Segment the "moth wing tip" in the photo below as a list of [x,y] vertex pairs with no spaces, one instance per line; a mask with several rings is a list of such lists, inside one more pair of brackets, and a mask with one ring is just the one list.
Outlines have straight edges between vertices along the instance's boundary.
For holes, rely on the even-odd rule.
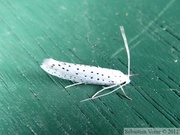
[[46,58],[46,60],[45,58],[40,66],[43,70],[44,68],[44,67],[50,64],[53,59],[51,58]]

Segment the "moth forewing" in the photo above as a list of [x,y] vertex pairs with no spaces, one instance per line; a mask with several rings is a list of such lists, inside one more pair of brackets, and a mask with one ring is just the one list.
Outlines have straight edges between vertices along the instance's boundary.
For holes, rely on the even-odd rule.
[[121,71],[110,69],[98,67],[93,66],[76,64],[63,62],[58,61],[51,58],[49,59],[45,59],[41,66],[41,68],[45,70],[46,72],[50,74],[58,77],[63,79],[70,80],[74,82],[81,82],[85,84],[105,85],[109,85],[120,84],[123,82],[122,79],[123,77],[124,79],[124,75]]

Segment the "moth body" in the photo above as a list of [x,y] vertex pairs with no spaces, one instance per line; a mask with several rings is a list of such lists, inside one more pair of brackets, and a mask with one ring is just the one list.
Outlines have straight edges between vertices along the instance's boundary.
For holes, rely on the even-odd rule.
[[121,71],[110,69],[98,67],[86,65],[77,64],[62,62],[49,58],[50,59],[45,59],[41,66],[41,68],[50,74],[58,77],[63,79],[70,80],[74,82],[79,82],[86,84],[105,85],[119,85],[124,83],[130,81],[128,76],[122,73]]

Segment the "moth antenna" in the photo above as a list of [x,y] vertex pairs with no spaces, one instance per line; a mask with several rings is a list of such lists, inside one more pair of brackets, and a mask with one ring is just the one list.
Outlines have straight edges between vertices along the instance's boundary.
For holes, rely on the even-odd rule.
[[140,74],[138,74],[131,74],[128,76],[136,76]]
[[127,40],[125,33],[124,28],[123,26],[120,26],[120,29],[124,42],[127,54],[128,62],[128,76],[130,76],[130,54]]

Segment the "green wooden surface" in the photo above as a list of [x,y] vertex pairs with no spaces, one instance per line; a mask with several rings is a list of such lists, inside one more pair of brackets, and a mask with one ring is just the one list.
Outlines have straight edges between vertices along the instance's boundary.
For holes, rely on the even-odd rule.
[[[180,127],[180,66],[179,61],[180,53],[180,2],[177,0],[161,0],[157,1],[145,0],[73,0],[53,0],[49,1],[45,0],[28,1],[14,0],[1,0],[0,3],[0,101],[0,134],[73,134],[122,134],[125,127]],[[126,94],[134,99],[130,101],[125,98],[120,90],[117,92],[102,98],[82,103],[80,101],[87,98],[101,88],[101,86],[83,85],[66,89],[63,87],[71,84],[71,82],[50,76],[39,67],[44,58],[51,57],[61,61],[92,65],[121,70],[122,72],[127,73],[127,59],[122,38],[119,29],[120,24],[124,26],[128,40],[131,54],[131,73],[134,74],[138,73],[138,76],[131,77],[131,83],[124,87]]]

